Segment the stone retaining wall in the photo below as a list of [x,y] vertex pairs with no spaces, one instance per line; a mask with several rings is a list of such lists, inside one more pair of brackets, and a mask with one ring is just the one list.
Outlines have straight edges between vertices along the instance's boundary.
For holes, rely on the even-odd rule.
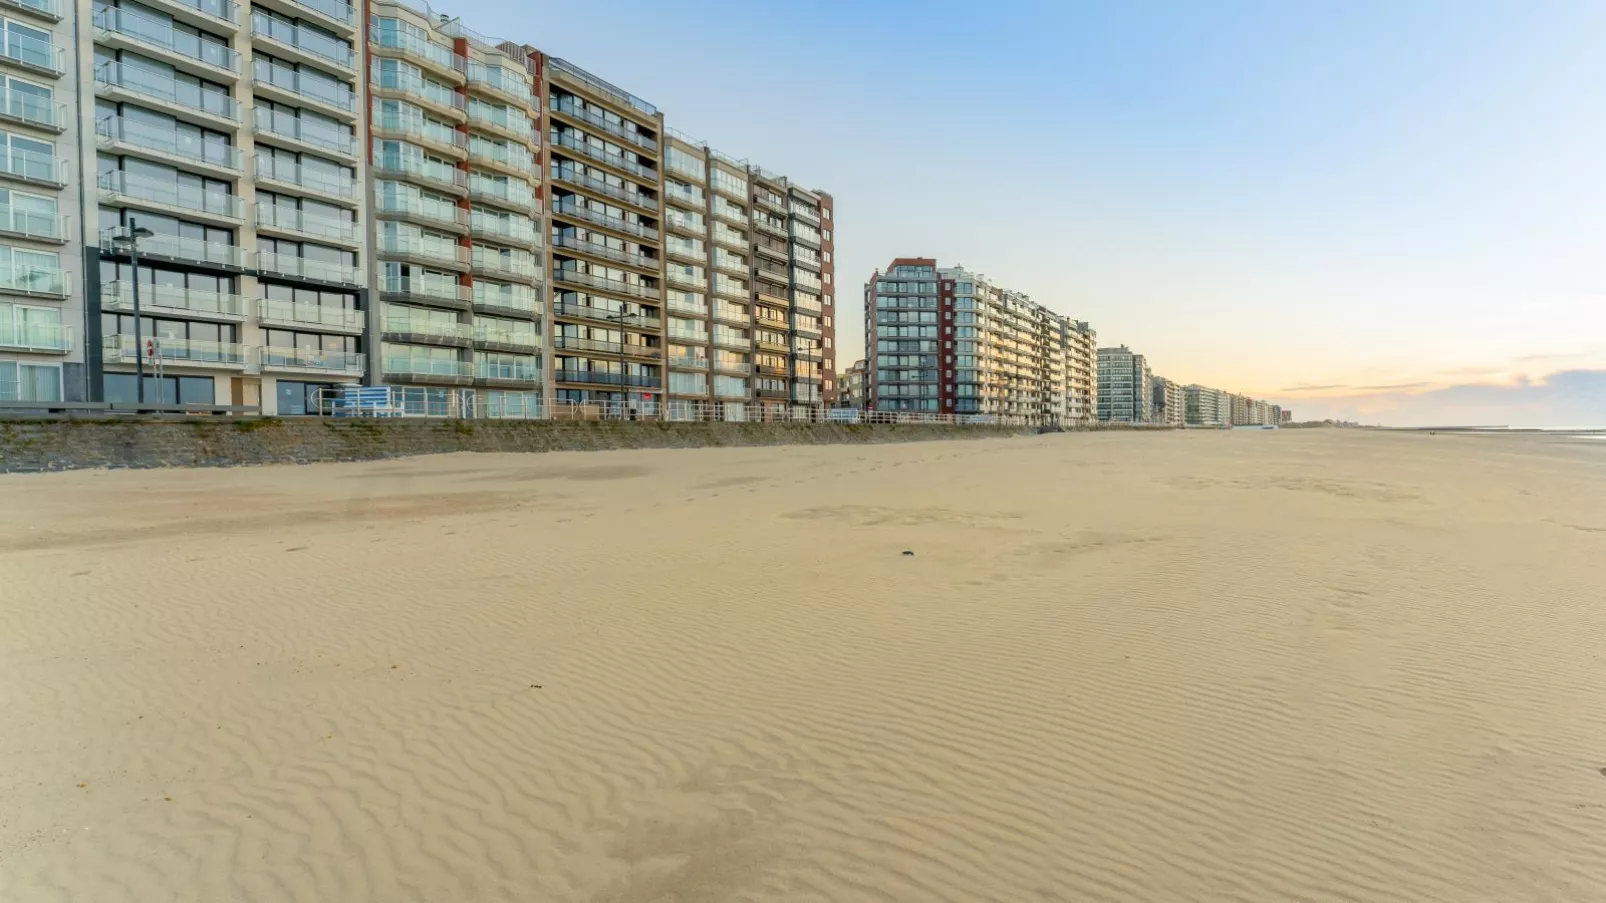
[[612,449],[872,443],[945,439],[972,439],[1036,434],[1036,428],[979,426],[726,423],[587,422],[404,419],[218,418],[18,419],[0,420],[0,472],[25,472],[107,467],[152,468],[366,460],[450,452],[537,452]]

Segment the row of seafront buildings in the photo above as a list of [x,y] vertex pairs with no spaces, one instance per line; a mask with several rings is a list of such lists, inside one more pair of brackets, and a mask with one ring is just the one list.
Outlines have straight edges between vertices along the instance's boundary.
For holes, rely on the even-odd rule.
[[1066,316],[960,266],[942,267],[933,258],[898,258],[872,276],[864,288],[864,332],[866,356],[838,376],[838,406],[881,412],[973,416],[1040,424],[1089,425],[1095,422],[1211,426],[1281,423],[1288,413],[1263,401],[1154,376],[1144,356],[1123,346],[1100,348],[1090,323]]
[[833,392],[832,197],[675,132],[653,104],[525,43],[485,38],[414,0],[251,0],[0,0],[0,97],[0,401],[133,401],[137,358],[145,365],[147,401],[258,404],[264,413],[307,413],[325,389],[356,384],[387,385],[418,412],[512,411],[545,401],[826,407]]
[[1185,384],[1167,378],[1154,375],[1145,356],[1123,346],[1098,348],[1098,420],[1102,422],[1180,426],[1223,427],[1228,426],[1277,425],[1291,420],[1293,414],[1270,402],[1195,384]]

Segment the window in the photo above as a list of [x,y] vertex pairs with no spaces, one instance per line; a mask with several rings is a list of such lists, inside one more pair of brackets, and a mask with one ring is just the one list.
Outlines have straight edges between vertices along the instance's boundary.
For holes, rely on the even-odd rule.
[[27,363],[20,361],[0,360],[0,400],[13,401],[62,401],[62,378],[60,365]]
[[[167,377],[145,376],[145,399],[147,403],[176,404],[215,404],[215,385],[212,377]],[[104,397],[107,402],[130,403],[137,402],[136,375],[131,373],[108,373],[103,377]]]

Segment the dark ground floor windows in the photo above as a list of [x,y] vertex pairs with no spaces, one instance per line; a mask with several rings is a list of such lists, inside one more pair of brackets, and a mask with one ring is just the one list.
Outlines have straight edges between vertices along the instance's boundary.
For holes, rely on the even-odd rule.
[[[215,404],[215,383],[212,377],[199,377],[169,376],[159,377],[146,375],[145,380],[145,402],[151,404]],[[104,398],[107,402],[138,403],[136,375],[131,373],[107,373],[104,377]]]

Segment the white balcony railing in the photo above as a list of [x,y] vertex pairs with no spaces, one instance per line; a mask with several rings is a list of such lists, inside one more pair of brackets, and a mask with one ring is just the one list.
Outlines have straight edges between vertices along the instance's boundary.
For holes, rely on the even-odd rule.
[[[246,300],[240,295],[165,285],[145,284],[140,286],[140,304],[143,314],[174,314],[198,317],[213,317],[221,319],[243,319],[247,309]],[[103,285],[101,299],[103,309],[133,312],[133,283],[119,279]]]
[[71,327],[60,323],[36,322],[9,322],[0,324],[0,348],[38,352],[66,352],[72,348],[73,335]]
[[[244,367],[248,362],[248,346],[236,343],[224,343],[200,340],[170,338],[147,335],[142,337],[144,345],[143,354],[147,359],[156,358],[178,365]],[[103,352],[105,361],[117,363],[134,363],[139,352],[133,335],[129,334],[106,335],[103,340]]]

